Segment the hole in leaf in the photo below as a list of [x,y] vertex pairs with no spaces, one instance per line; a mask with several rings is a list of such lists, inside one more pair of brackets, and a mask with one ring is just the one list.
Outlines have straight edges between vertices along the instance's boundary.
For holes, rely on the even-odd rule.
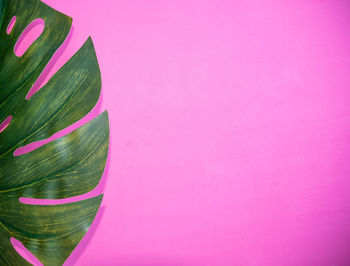
[[0,133],[6,129],[10,123],[12,119],[12,116],[8,116],[1,124],[0,122]]
[[13,16],[8,25],[6,31],[7,34],[10,34],[15,24],[16,20],[16,16]]
[[40,199],[34,198],[20,197],[19,200],[20,203],[28,205],[46,205],[44,206],[51,205],[57,205],[66,204],[79,201],[85,200],[90,198],[95,197],[101,194],[100,190],[96,188],[94,188],[94,189],[84,194],[72,197],[65,198],[59,199]]
[[31,252],[27,250],[23,244],[21,242],[14,238],[11,238],[10,240],[12,245],[19,255],[20,255],[26,260],[30,263],[35,266],[41,266],[43,265]]
[[33,43],[42,33],[44,29],[44,20],[40,18],[33,20],[26,28],[18,39],[14,47],[14,53],[15,53],[17,57],[21,57]]

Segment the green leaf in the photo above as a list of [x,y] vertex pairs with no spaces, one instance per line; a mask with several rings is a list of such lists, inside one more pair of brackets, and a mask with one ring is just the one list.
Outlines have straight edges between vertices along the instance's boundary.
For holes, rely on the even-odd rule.
[[[66,204],[50,205],[34,205],[24,204],[19,201],[20,197],[43,199],[62,199],[87,193],[96,187],[103,173],[108,151],[109,133],[108,114],[104,112],[94,119],[70,133],[25,154],[14,156],[15,150],[35,141],[46,139],[76,122],[86,115],[95,105],[100,95],[101,81],[99,69],[91,38],[87,40],[75,55],[36,93],[27,101],[26,95],[55,52],[64,41],[71,27],[71,18],[56,11],[38,0],[0,0],[0,123],[8,117],[12,116],[11,122],[0,134],[0,265],[29,265],[16,251],[10,242],[11,237],[18,240],[45,265],[62,265],[88,230],[101,204],[102,195],[92,198]],[[14,45],[26,27],[36,18],[42,18],[45,23],[44,31],[20,58],[14,54]],[[5,31],[13,16],[16,16],[16,21],[10,35]]]

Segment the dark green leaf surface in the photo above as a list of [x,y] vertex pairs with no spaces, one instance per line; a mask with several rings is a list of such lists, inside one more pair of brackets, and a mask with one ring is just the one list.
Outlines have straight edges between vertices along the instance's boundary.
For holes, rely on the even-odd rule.
[[[74,56],[36,93],[28,101],[24,98],[56,50],[63,42],[71,28],[71,19],[49,7],[38,0],[0,0],[0,124],[8,115],[13,117],[9,125],[0,135],[0,265],[24,265],[28,264],[15,250],[10,241],[11,237],[16,238],[45,265],[62,265],[89,228],[101,204],[102,196],[67,204],[53,205],[27,205],[19,202],[20,197],[43,199],[60,199],[80,195],[92,190],[98,184],[103,172],[108,152],[108,116],[106,112],[67,135],[48,143],[28,153],[18,156],[12,155],[16,149],[32,142],[45,139],[84,117],[95,105],[99,97],[101,84],[99,68],[91,39],[89,38]],[[21,57],[17,57],[14,52],[14,45],[28,24],[39,17],[46,23],[43,32]],[[6,28],[13,16],[16,16],[16,22],[10,34],[6,34]]]

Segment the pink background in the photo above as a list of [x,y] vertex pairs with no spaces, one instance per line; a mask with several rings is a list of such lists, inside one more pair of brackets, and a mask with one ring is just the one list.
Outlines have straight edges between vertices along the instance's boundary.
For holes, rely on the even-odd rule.
[[109,160],[101,184],[89,196],[104,192],[103,206],[89,232],[65,265],[114,265],[137,266],[184,265],[295,266],[350,265],[350,259],[350,46],[350,2],[346,0],[249,0],[245,1],[185,0],[44,0],[47,4],[74,18],[72,33],[40,81],[44,81],[76,51],[88,36],[92,36],[102,73],[103,93],[100,103],[88,119],[105,109],[109,111],[111,132]]

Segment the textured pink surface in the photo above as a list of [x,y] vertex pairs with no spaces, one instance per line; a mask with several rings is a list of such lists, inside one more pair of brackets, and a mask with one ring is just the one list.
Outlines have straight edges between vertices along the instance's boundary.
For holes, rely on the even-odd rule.
[[154,265],[212,265],[321,266],[350,264],[350,74],[350,29],[350,3],[346,0],[251,0],[247,1],[181,0],[172,1],[110,0],[44,0],[47,4],[73,17],[74,30],[56,62],[47,73],[51,74],[75,52],[90,34],[93,39],[102,73],[103,96],[93,115],[105,109],[109,111],[111,124],[110,157],[101,185],[91,195],[104,191],[103,205],[91,230],[68,260],[65,265],[124,265],[131,266]]

